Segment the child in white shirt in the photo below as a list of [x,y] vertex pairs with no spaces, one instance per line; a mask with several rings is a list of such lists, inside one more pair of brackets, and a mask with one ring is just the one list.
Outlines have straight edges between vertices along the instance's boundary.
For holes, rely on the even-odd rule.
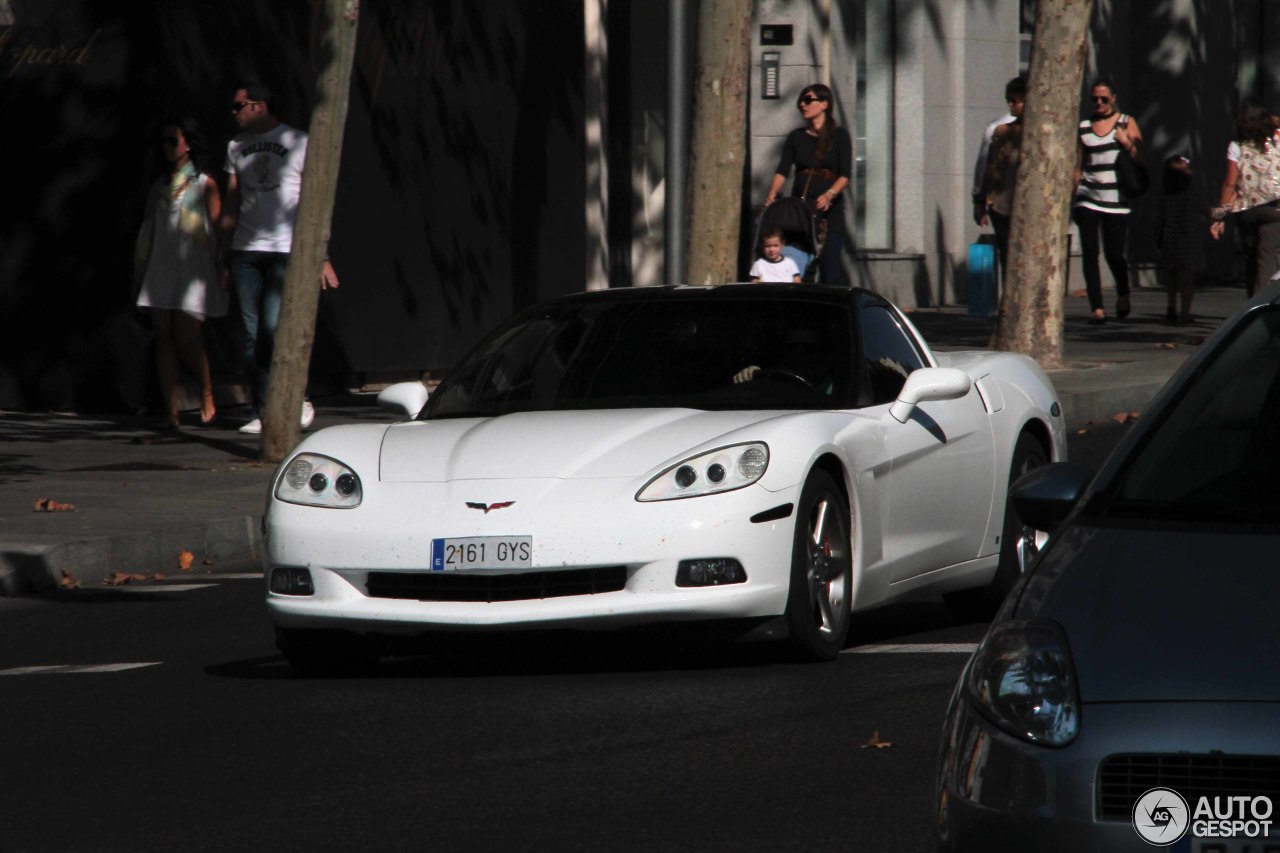
[[772,229],[765,232],[762,237],[762,256],[753,265],[749,274],[753,282],[782,283],[800,284],[801,275],[795,261],[783,255],[784,240],[781,229]]

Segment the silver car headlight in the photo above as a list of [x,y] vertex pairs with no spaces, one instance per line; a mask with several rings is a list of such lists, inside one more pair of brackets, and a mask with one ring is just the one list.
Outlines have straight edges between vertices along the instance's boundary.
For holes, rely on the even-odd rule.
[[636,495],[636,501],[658,501],[684,498],[724,492],[745,487],[759,480],[767,469],[769,458],[768,446],[757,442],[724,447],[688,458],[666,469],[643,487]]
[[276,483],[274,493],[277,500],[302,505],[335,508],[352,508],[360,505],[362,498],[362,489],[359,477],[350,468],[336,460],[318,454],[302,453],[290,461],[283,469]]
[[994,624],[977,651],[968,671],[966,687],[969,699],[982,714],[1008,733],[1035,744],[1056,747],[1067,746],[1079,731],[1080,707],[1076,676],[1064,632],[1057,623],[1046,620],[1011,620]]

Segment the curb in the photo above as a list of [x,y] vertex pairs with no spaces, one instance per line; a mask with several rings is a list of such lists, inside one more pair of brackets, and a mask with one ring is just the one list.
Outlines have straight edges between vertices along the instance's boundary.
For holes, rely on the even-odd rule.
[[[259,516],[240,516],[119,536],[67,541],[48,545],[10,545],[0,552],[0,596],[18,596],[57,589],[63,581],[64,573],[83,587],[99,587],[116,572],[134,573],[159,571],[170,579],[186,577],[198,571],[208,573],[207,565],[226,561],[259,559],[262,548]],[[177,555],[188,550],[195,556],[192,571],[182,571],[177,562]]]

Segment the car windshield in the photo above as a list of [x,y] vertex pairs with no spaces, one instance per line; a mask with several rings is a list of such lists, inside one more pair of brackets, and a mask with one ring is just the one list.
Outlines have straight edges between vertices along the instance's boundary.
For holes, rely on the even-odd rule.
[[515,412],[613,408],[685,407],[699,409],[829,409],[846,407],[852,398],[850,326],[846,310],[830,302],[726,297],[699,299],[686,296],[666,299],[573,300],[519,315],[480,344],[453,372],[430,399],[423,418],[482,417]]
[[1259,524],[1280,524],[1280,459],[1275,440],[1280,434],[1280,310],[1270,309],[1251,314],[1160,417],[1146,441],[1136,449],[1103,501],[1103,515],[1146,518],[1176,523],[1193,522]]

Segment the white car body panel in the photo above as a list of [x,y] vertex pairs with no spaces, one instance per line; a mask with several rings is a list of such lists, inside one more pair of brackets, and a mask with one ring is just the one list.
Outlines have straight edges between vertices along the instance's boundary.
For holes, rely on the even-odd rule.
[[[951,591],[988,582],[996,569],[1012,447],[1025,428],[1047,437],[1051,459],[1065,458],[1065,436],[1052,385],[1031,359],[1006,353],[932,353],[903,317],[930,365],[963,369],[977,384],[959,399],[921,402],[901,424],[889,414],[890,404],[835,411],[705,411],[679,408],[520,412],[487,418],[463,418],[334,427],[310,435],[293,453],[319,454],[341,462],[359,475],[364,496],[358,508],[343,509],[297,505],[271,497],[264,525],[266,575],[277,567],[309,568],[316,588],[313,596],[267,594],[272,621],[283,628],[342,628],[391,635],[413,635],[432,630],[496,630],[535,627],[613,627],[645,623],[780,616],[787,605],[796,514],[756,524],[752,516],[798,501],[809,473],[820,463],[839,475],[849,497],[854,610],[902,597]],[[364,586],[370,572],[429,573],[433,538],[532,536],[531,572],[625,565],[627,582],[621,591],[521,601],[425,601],[369,597]],[[635,497],[655,476],[701,451],[749,442],[768,445],[769,465],[760,480],[737,491],[642,503]],[[682,589],[673,583],[679,560],[733,557],[746,569],[746,583]]]

